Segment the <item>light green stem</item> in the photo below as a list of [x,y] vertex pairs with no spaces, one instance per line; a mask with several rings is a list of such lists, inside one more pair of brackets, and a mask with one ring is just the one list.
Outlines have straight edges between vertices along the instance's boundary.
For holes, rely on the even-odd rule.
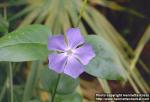
[[0,102],[2,102],[4,96],[6,92],[6,90],[7,86],[6,88],[8,81],[9,83],[9,80],[8,75],[7,77],[2,88],[0,95]]
[[32,96],[35,84],[37,79],[36,79],[39,69],[39,61],[34,61],[36,62],[32,62],[32,65],[31,70],[28,76],[24,91],[22,102],[29,102]]
[[[12,63],[10,62],[8,62],[9,78],[7,79],[6,77],[6,80],[4,84],[5,86],[6,84],[6,86],[3,87],[2,92],[0,96],[1,96],[0,99],[1,100],[2,100],[4,95],[6,91],[6,87],[7,85],[8,79],[9,81],[10,95],[10,102],[14,102],[13,95],[14,97],[13,92],[13,76]],[[4,19],[7,20],[7,7],[5,4],[4,9]],[[5,30],[5,34],[9,33],[8,32],[8,28],[6,32]]]
[[144,47],[149,40],[150,38],[150,26],[149,24],[148,28],[144,34],[139,42],[137,47],[134,52],[135,54],[134,58],[132,59],[130,68],[132,71],[135,67],[135,66],[137,63],[141,54]]
[[105,93],[111,93],[111,90],[107,81],[108,80],[97,78],[102,87],[102,89],[103,89]]
[[57,89],[57,87],[58,87],[61,76],[61,74],[59,74],[57,79],[56,84],[54,90],[52,94],[52,97],[51,102],[54,102]]
[[10,61],[9,63],[9,74],[10,86],[10,92],[11,96],[10,94],[11,100],[11,102],[13,102],[13,76],[12,65]]
[[83,14],[88,0],[84,0],[83,4],[80,10],[79,17],[78,15],[78,20],[76,26],[77,28],[79,25],[80,21]]

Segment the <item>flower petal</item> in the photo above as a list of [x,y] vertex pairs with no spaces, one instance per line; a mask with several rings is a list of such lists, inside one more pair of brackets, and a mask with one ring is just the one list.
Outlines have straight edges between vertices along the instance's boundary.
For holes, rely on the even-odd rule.
[[67,56],[63,55],[65,54],[63,53],[59,54],[52,54],[48,56],[49,62],[49,68],[57,72],[58,73],[62,73],[64,69],[66,61],[67,61]]
[[67,38],[69,47],[71,48],[75,47],[74,48],[84,43],[84,39],[80,32],[80,29],[78,28],[69,28],[66,33]]
[[84,68],[82,64],[74,57],[68,57],[68,60],[64,70],[64,73],[74,78],[77,78],[83,71],[84,73]]
[[58,36],[49,37],[48,42],[48,48],[49,50],[53,50],[64,51],[66,48],[66,44],[64,38],[64,36],[62,35],[56,35]]
[[93,50],[92,46],[86,43],[87,44],[85,44],[82,46],[76,49],[75,50],[75,54],[79,60],[80,60],[83,65],[84,65],[88,64],[90,60],[94,57],[95,57],[95,52]]

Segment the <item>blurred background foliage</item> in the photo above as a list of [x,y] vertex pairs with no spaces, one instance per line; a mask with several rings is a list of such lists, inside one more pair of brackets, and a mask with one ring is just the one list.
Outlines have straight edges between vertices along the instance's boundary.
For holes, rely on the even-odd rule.
[[[150,9],[149,7],[150,1],[148,0],[93,0],[88,0],[88,4],[86,6],[81,19],[79,26],[81,30],[82,34],[96,34],[106,39],[111,45],[115,50],[118,56],[123,67],[124,74],[127,76],[127,79],[123,81],[109,81],[91,76],[86,73],[83,73],[80,78],[80,86],[78,86],[77,91],[82,95],[84,100],[89,101],[94,100],[94,96],[96,92],[104,93],[146,93],[150,92],[149,85],[150,87],[150,61],[150,53],[149,55],[150,47],[150,43],[148,42],[150,37],[150,25],[149,27],[150,19]],[[59,34],[64,33],[67,28],[71,27],[75,27],[78,20],[80,9],[83,4],[83,0],[6,0],[0,0],[0,13],[1,11],[0,20],[0,36],[3,36],[7,31],[11,31],[19,27],[22,27],[26,25],[33,24],[37,23],[47,25],[51,30],[53,34]],[[44,86],[38,86],[39,75],[39,70],[35,72],[35,66],[37,62],[25,62],[23,63],[12,63],[13,69],[14,97],[15,102],[21,102],[20,100],[25,97],[33,100],[30,102],[39,102],[38,100],[45,102],[50,98],[45,87],[43,91],[43,89],[35,89],[40,88]],[[9,102],[9,96],[8,73],[7,69],[8,65],[6,62],[0,62],[0,101],[5,102]],[[81,96],[76,93],[71,93],[68,97],[75,102],[80,102]],[[57,102],[71,102],[66,100],[61,96],[57,95]],[[47,60],[39,64],[44,67],[41,69],[42,71],[47,64]],[[30,84],[32,90],[26,90],[29,84]],[[32,83],[29,83],[30,79],[35,81]],[[28,95],[28,91],[31,91],[30,96]],[[77,96],[76,100],[73,96]]]

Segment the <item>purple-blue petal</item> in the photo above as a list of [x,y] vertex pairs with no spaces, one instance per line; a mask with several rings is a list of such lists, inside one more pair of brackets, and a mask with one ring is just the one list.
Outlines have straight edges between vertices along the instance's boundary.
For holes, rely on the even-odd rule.
[[79,60],[80,60],[83,65],[87,65],[92,58],[95,57],[95,52],[93,50],[92,46],[86,43],[87,44],[85,44],[82,46],[76,49],[75,50],[75,54]]
[[80,74],[84,72],[84,66],[74,57],[69,57],[66,65],[64,71],[64,73],[74,78],[77,78]]
[[48,42],[48,49],[51,50],[60,51],[64,51],[66,48],[66,44],[64,38],[64,36],[62,35],[55,35],[57,36],[49,37]]
[[49,68],[53,70],[58,73],[62,73],[64,71],[66,60],[67,62],[67,56],[63,55],[65,54],[63,53],[59,54],[51,54],[48,56],[49,62]]
[[84,39],[83,36],[82,36],[79,28],[69,28],[66,32],[67,39],[68,41],[68,45],[70,48],[74,48],[84,43]]

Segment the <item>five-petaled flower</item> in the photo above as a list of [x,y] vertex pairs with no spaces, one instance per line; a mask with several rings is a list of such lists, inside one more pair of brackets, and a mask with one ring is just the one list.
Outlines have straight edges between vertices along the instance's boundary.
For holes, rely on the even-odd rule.
[[87,65],[92,58],[95,57],[95,54],[92,48],[92,46],[86,43],[85,42],[83,37],[80,32],[80,29],[78,28],[69,28],[66,32],[66,41],[64,35],[59,35],[51,37],[49,37],[48,42],[48,49],[51,50],[58,52],[56,53],[51,54],[48,56],[49,62],[49,68],[53,70],[58,73],[64,73],[74,78],[77,78],[80,74],[84,72],[84,65]]

